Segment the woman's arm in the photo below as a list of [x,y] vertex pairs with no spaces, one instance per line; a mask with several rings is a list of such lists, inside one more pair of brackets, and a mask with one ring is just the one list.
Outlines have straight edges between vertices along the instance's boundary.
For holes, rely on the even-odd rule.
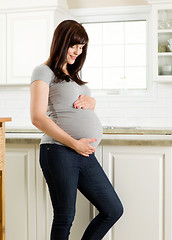
[[36,80],[38,81],[34,81],[31,85],[31,99],[30,108],[31,120],[33,124],[34,125],[43,132],[54,139],[72,148],[79,153],[85,156],[90,156],[87,154],[91,154],[96,149],[88,142],[95,142],[95,139],[89,139],[85,138],[83,139],[77,140],[73,138],[67,133],[62,129],[46,115],[48,103],[49,88],[48,84],[41,80]]
[[74,108],[88,108],[94,111],[96,103],[96,102],[95,98],[85,95],[80,95],[77,101],[74,102]]

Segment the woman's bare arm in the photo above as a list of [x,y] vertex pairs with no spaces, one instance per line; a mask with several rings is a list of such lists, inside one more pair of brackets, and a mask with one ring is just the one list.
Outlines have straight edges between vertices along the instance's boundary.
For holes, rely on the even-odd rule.
[[66,132],[62,129],[46,115],[48,103],[49,88],[48,84],[41,80],[37,80],[32,83],[30,88],[31,96],[30,108],[31,120],[33,124],[34,125],[43,132],[54,139],[72,148],[79,153],[86,156],[96,150],[95,149],[89,142],[93,142],[96,140],[92,139],[85,139],[77,140],[73,138]]

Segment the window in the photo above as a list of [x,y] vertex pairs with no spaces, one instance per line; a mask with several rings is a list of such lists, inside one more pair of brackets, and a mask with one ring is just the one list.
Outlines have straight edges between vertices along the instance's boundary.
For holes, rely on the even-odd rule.
[[109,89],[122,89],[143,90],[147,88],[147,51],[146,20],[141,20],[137,21],[135,20],[133,21],[129,21],[93,23],[84,23],[83,25],[87,32],[89,37],[88,54],[83,68],[81,73],[83,81],[88,81],[90,89],[98,89],[102,90]]

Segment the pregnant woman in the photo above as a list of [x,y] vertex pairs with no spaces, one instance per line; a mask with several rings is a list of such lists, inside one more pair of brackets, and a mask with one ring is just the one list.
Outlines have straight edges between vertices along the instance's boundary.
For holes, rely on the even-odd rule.
[[74,218],[77,189],[98,209],[99,213],[90,223],[82,236],[82,240],[101,240],[108,231],[123,214],[123,207],[114,189],[97,160],[95,154],[96,146],[100,143],[102,135],[102,126],[94,111],[95,105],[95,99],[90,96],[90,90],[86,85],[87,82],[82,81],[78,73],[81,69],[84,63],[86,57],[88,38],[86,31],[78,22],[71,20],[65,20],[59,24],[55,30],[51,46],[49,59],[46,62],[35,67],[32,74],[31,81],[31,119],[33,124],[39,129],[44,132],[40,146],[40,164],[49,189],[54,215],[51,233],[51,240],[68,240],[70,231]]

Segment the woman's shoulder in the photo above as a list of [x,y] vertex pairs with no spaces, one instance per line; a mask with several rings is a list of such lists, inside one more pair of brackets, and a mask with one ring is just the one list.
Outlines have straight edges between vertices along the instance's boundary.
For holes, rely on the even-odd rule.
[[43,63],[41,64],[36,66],[33,70],[31,77],[31,83],[37,80],[42,80],[49,84],[50,84],[50,83],[52,79],[54,74],[52,70],[51,70],[49,66]]

